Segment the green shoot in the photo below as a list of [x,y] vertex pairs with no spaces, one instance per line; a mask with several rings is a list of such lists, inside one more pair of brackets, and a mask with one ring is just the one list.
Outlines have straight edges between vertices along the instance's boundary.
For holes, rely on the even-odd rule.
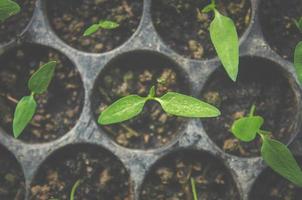
[[198,200],[198,197],[196,189],[195,179],[191,177],[190,181],[191,179],[191,185],[193,196],[193,200]]
[[81,180],[77,180],[73,186],[70,194],[70,200],[74,200],[75,194],[77,189],[81,183],[82,181]]
[[224,67],[230,78],[234,81],[236,81],[238,73],[239,63],[239,41],[237,32],[236,27],[232,19],[222,15],[216,8],[215,0],[212,0],[210,4],[201,11],[207,13],[213,11],[215,17],[210,26],[210,36],[215,49]]
[[102,20],[100,21],[99,22],[99,23],[91,25],[91,26],[86,29],[83,35],[84,36],[89,36],[101,29],[114,29],[119,27],[119,24],[115,22],[107,20]]
[[300,17],[297,21],[295,18],[294,22],[296,26],[300,31],[301,33],[302,31],[302,17]]
[[[298,79],[301,85],[302,83],[302,41],[300,41],[295,48],[294,55],[294,65]],[[298,20],[294,20],[295,23],[300,32],[302,33],[302,17]]]
[[147,101],[152,100],[159,102],[162,107],[164,111],[171,115],[179,116],[184,117],[201,118],[210,117],[215,117],[220,115],[220,111],[218,109],[211,105],[189,96],[173,92],[169,92],[164,95],[160,97],[155,97],[155,87],[153,86],[150,90],[148,97],[143,97],[136,95],[130,95],[122,98],[118,100],[104,110],[99,116],[98,123],[102,125],[107,125],[122,122],[130,119],[140,114],[144,106]]
[[15,2],[11,0],[0,0],[0,22],[4,21],[5,20],[14,15],[15,15],[20,12],[21,9],[19,5]]
[[35,95],[44,93],[47,89],[54,74],[56,64],[55,60],[47,63],[40,67],[40,69],[33,74],[30,79],[28,83],[28,87],[31,92],[31,94],[32,95],[23,97],[18,103],[15,110],[13,122],[13,129],[14,137],[16,138],[20,136],[22,132],[31,120],[35,113],[36,112],[37,104],[35,100]]
[[264,160],[267,164],[269,166],[276,172],[296,185],[302,188],[302,173],[301,169],[298,165],[294,157],[290,151],[287,146],[276,140],[270,138],[270,132],[261,130],[264,120],[261,116],[254,116],[255,106],[253,106],[251,110],[250,115],[237,120],[233,124],[231,130],[235,137],[244,142],[249,142],[255,139],[257,134],[261,137],[262,141],[261,154]]

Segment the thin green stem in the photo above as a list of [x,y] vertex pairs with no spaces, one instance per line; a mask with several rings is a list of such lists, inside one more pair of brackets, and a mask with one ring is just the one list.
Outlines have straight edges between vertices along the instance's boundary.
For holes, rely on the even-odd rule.
[[75,194],[75,193],[81,182],[81,180],[77,180],[73,186],[70,194],[70,200],[74,200]]
[[254,103],[251,107],[249,114],[249,118],[250,117],[254,116],[256,107]]
[[191,181],[191,185],[193,196],[193,200],[198,200],[198,194],[197,196],[196,186],[194,178],[191,177],[190,179]]

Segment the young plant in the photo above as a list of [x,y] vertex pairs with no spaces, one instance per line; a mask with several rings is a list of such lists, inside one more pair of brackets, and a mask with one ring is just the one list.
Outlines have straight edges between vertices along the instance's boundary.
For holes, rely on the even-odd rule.
[[[294,55],[294,64],[297,76],[300,83],[301,85],[302,83],[302,41],[300,41],[295,48]],[[302,17],[298,20],[294,20],[295,23],[300,32],[302,33]]]
[[113,124],[125,121],[130,119],[138,115],[142,112],[144,106],[147,101],[152,100],[157,101],[162,107],[164,111],[171,115],[186,117],[199,118],[212,117],[216,117],[220,115],[220,111],[218,109],[211,105],[189,96],[173,92],[169,92],[161,97],[155,97],[155,88],[154,86],[150,89],[148,97],[143,97],[136,95],[130,95],[122,98],[118,100],[104,110],[100,115],[98,119],[98,123],[102,125],[106,125]]
[[[75,194],[77,189],[80,185],[82,181],[83,180],[77,180],[74,184],[71,190],[70,195],[70,200],[74,200],[75,198]],[[53,199],[49,199],[52,200],[60,200],[57,198],[51,198]]]
[[193,196],[193,200],[198,200],[198,197],[196,189],[195,179],[191,177],[190,179],[191,183],[192,192]]
[[302,173],[301,169],[298,165],[294,157],[290,151],[287,146],[278,141],[271,138],[270,136],[270,132],[261,129],[264,122],[264,119],[260,116],[254,116],[255,108],[254,104],[251,109],[250,114],[246,117],[241,118],[235,121],[231,127],[231,131],[235,136],[235,137],[244,142],[250,142],[256,138],[257,134],[261,137],[262,141],[261,154],[264,160],[267,164],[269,166],[276,172],[296,185],[302,188]]
[[0,0],[0,22],[2,22],[8,18],[14,15],[15,15],[20,12],[21,9],[19,5],[15,2],[11,0]]
[[101,29],[114,29],[119,27],[119,24],[115,22],[107,20],[102,20],[100,21],[99,22],[99,23],[91,25],[91,26],[86,29],[83,35],[84,36],[89,36]]
[[202,12],[207,13],[212,11],[214,14],[214,20],[211,22],[209,32],[210,30],[210,34],[211,40],[218,55],[224,67],[230,78],[234,81],[236,81],[238,73],[239,61],[239,41],[238,36],[235,25],[231,18],[224,16],[216,9],[216,5],[215,0],[211,0],[211,3],[204,8],[203,8]]
[[37,105],[36,101],[35,100],[35,95],[38,95],[43,93],[46,92],[54,74],[56,63],[56,61],[52,61],[45,64],[38,69],[31,77],[28,83],[28,87],[31,92],[32,93],[28,96],[24,96],[18,103],[15,110],[13,122],[13,133],[15,138],[19,137],[25,128],[30,122],[36,111]]

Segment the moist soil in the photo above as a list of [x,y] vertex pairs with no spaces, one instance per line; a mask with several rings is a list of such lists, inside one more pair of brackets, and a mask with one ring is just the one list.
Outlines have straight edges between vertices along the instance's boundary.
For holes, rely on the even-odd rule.
[[302,41],[302,33],[298,29],[294,22],[295,19],[299,19],[302,15],[302,0],[286,0],[288,1],[280,0],[267,0],[261,1],[260,12],[260,20],[265,38],[271,47],[280,55],[284,58],[288,60],[293,61],[294,50],[299,41]]
[[[161,63],[162,57],[149,57],[143,54],[135,54],[125,60],[117,61],[120,63],[112,63],[101,75],[95,84],[93,102],[93,108],[96,119],[104,109],[118,99],[131,94],[137,94],[141,96],[147,96],[151,87],[154,85],[156,86],[156,95],[160,96],[169,91],[187,93],[188,88],[184,78],[172,67],[171,63]],[[146,104],[142,113],[136,117],[128,121],[114,125],[101,126],[115,142],[125,147],[137,149],[146,149],[160,147],[175,139],[182,128],[183,123],[185,119],[169,115],[164,112],[159,104],[153,101],[151,101]]]
[[230,130],[232,125],[235,120],[248,114],[252,105],[256,104],[256,115],[262,116],[265,120],[262,130],[271,131],[272,137],[280,140],[285,143],[289,142],[292,136],[297,130],[297,118],[296,114],[298,109],[297,100],[291,85],[292,81],[288,80],[276,66],[269,62],[261,59],[249,58],[242,60],[237,82],[235,83],[230,80],[221,68],[211,76],[206,85],[202,94],[202,98],[206,101],[218,107],[222,113],[220,117],[203,120],[203,124],[206,131],[210,138],[222,149],[228,153],[239,156],[246,157],[250,157],[259,156],[260,153],[261,141],[259,137],[255,140],[251,142],[241,142],[234,137]]
[[199,198],[205,200],[231,200],[240,199],[236,186],[236,185],[227,169],[223,165],[220,161],[206,154],[193,151],[186,151],[182,152],[176,152],[166,157],[152,168],[143,185],[141,195],[141,199],[148,200],[173,200],[193,200],[190,178],[194,178],[196,183],[196,188]]
[[[208,0],[154,0],[152,4],[152,16],[154,25],[157,31],[166,44],[180,54],[188,58],[195,59],[206,59],[213,58],[216,54],[210,39],[209,30],[210,24],[213,19],[213,15],[212,12],[208,13],[202,13],[200,10],[211,2]],[[251,6],[249,0],[224,0],[222,1],[217,1],[218,9],[223,14],[232,18],[236,25],[240,37],[249,25],[251,18]]]
[[30,199],[35,200],[48,200],[54,198],[62,200],[69,200],[70,192],[74,184],[77,180],[81,180],[80,184],[75,193],[75,200],[131,200],[131,187],[127,170],[123,166],[121,162],[110,153],[96,147],[91,148],[86,146],[77,145],[72,147],[65,148],[52,156],[41,166],[31,186],[31,190]]
[[25,183],[22,170],[14,156],[10,154],[7,150],[2,147],[0,147],[0,195],[0,199],[7,200],[23,200],[25,196]]
[[35,5],[36,0],[15,0],[20,6],[21,7],[21,11],[16,15],[15,15],[0,23],[0,44],[6,43],[11,41],[19,36],[23,31],[29,23],[32,17]]
[[[47,0],[47,11],[50,23],[55,32],[61,39],[71,46],[77,49],[88,52],[99,53],[109,51],[119,46],[128,40],[136,30],[140,22],[141,16],[142,15],[143,1],[139,0],[63,0]],[[83,36],[84,31],[91,25],[100,21],[101,20],[109,20],[117,22],[120,26],[116,29],[112,30],[100,30],[92,35],[87,37]]]
[[1,126],[9,135],[13,136],[12,127],[13,114],[17,103],[19,99],[26,95],[31,95],[27,87],[27,83],[30,77],[42,64],[52,60],[58,61],[54,77],[47,92],[41,95],[36,95],[37,105],[38,103],[37,111],[30,123],[19,138],[24,141],[29,143],[46,142],[54,140],[62,136],[70,130],[75,124],[81,112],[84,95],[82,84],[79,73],[67,58],[54,50],[40,46],[32,45],[24,45],[9,51],[0,57],[0,61],[1,65],[0,70],[0,121]]
[[[302,188],[298,187],[293,184],[270,169],[266,169],[260,176],[255,183],[251,193],[250,196],[250,200],[301,200]],[[302,159],[301,157],[297,159],[297,160],[300,166],[302,165]]]

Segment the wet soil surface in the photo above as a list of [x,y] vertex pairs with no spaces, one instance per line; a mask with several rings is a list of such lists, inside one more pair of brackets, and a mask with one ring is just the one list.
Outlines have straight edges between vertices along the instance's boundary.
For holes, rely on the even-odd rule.
[[27,87],[27,83],[30,77],[42,64],[52,60],[58,61],[54,77],[46,93],[35,96],[38,106],[36,114],[31,122],[23,132],[19,139],[31,143],[52,141],[66,134],[75,124],[81,113],[84,96],[83,87],[79,73],[70,61],[66,57],[54,50],[40,46],[32,45],[24,45],[11,50],[0,56],[0,111],[0,124],[6,131],[9,135],[13,135],[12,130],[12,123],[14,110],[19,99],[26,95],[31,95]]
[[265,121],[262,129],[272,132],[272,137],[285,143],[289,141],[293,134],[296,132],[298,120],[296,114],[298,110],[297,99],[291,85],[292,81],[285,77],[278,66],[268,61],[254,58],[246,58],[241,60],[240,70],[237,82],[234,83],[226,76],[224,71],[220,69],[212,75],[206,84],[201,97],[208,102],[217,106],[220,110],[222,114],[218,118],[204,119],[203,123],[205,130],[212,140],[222,149],[228,153],[239,156],[248,157],[258,156],[260,152],[261,142],[260,138],[248,143],[237,140],[229,130],[235,120],[248,114],[252,105],[256,105],[256,114],[264,117]]
[[9,18],[3,22],[0,22],[0,44],[9,42],[19,36],[29,23],[32,17],[35,6],[35,4],[36,0],[14,0],[20,5],[21,9],[21,10],[18,14],[13,16]]
[[[128,40],[136,30],[140,22],[141,16],[142,15],[143,1],[139,0],[63,0],[47,0],[47,11],[51,25],[54,30],[59,37],[68,44],[77,49],[88,52],[99,53],[109,51],[119,46]],[[101,30],[88,37],[84,37],[83,34],[86,29],[93,24],[98,22],[101,20],[109,20],[117,22],[120,26],[116,29],[112,30]]]
[[302,0],[266,0],[261,2],[260,9],[260,20],[265,38],[271,47],[280,55],[284,58],[288,60],[293,61],[294,50],[299,41],[302,41],[302,34],[295,25],[294,20],[302,17]]
[[[156,95],[160,96],[169,91],[187,93],[188,89],[188,85],[180,72],[176,70],[174,63],[167,59],[155,54],[141,53],[131,53],[119,59],[112,62],[105,70],[98,79],[95,84],[92,107],[95,114],[96,119],[103,110],[109,105],[120,98],[132,94],[137,94],[141,96],[147,96],[151,87],[156,84]],[[125,147],[139,149],[146,149],[160,147],[172,141],[178,134],[182,128],[183,123],[186,119],[180,118],[166,114],[158,103],[151,101],[146,104],[142,113],[138,116],[128,121],[114,125],[104,126],[102,127],[115,142]]]
[[[213,18],[213,13],[202,13],[200,10],[211,2],[208,0],[154,0],[152,4],[152,14],[153,22],[157,31],[166,44],[176,51],[178,53],[188,58],[195,59],[206,59],[213,58],[216,54],[210,39],[209,30],[210,24]],[[217,1],[218,9],[223,14],[232,18],[236,25],[239,35],[241,36],[249,25],[251,18],[251,8],[250,1],[246,0],[224,0],[222,1]]]
[[69,200],[70,192],[76,181],[81,180],[80,184],[75,193],[75,200],[131,200],[131,189],[128,173],[120,161],[108,152],[94,146],[87,147],[89,146],[76,145],[67,147],[54,154],[43,164],[31,185],[31,191],[30,200],[48,200],[54,198],[62,200]]
[[196,188],[199,198],[205,200],[231,200],[240,199],[236,186],[230,174],[220,161],[207,154],[194,151],[186,151],[180,152],[178,151],[164,158],[152,168],[150,172],[147,176],[142,188],[141,199],[148,200],[193,200],[190,178],[194,178],[196,183]]

